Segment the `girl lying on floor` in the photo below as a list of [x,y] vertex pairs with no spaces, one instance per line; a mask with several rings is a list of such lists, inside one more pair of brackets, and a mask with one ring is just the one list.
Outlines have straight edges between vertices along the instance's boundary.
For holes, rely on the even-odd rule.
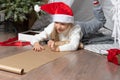
[[[89,32],[95,31],[93,30],[96,29],[96,25],[98,29],[102,27],[100,26],[103,26],[105,22],[105,18],[101,7],[99,3],[99,1],[95,0],[93,2],[93,3],[95,10],[94,8],[94,13],[96,18],[95,18],[92,20],[84,23],[80,22],[75,22],[74,19],[73,13],[70,7],[64,3],[62,2],[55,2],[43,5],[39,7],[37,4],[35,7],[35,11],[38,12],[40,11],[40,9],[48,13],[49,14],[51,14],[53,19],[53,22],[46,27],[40,34],[35,35],[31,42],[31,43],[33,46],[33,50],[36,51],[41,51],[45,49],[40,43],[40,42],[45,40],[48,39],[48,43],[47,44],[51,50],[56,51],[73,51],[78,49],[80,44],[80,40],[82,39],[83,35],[89,34]],[[89,27],[93,27],[94,29],[92,29]],[[83,46],[84,45],[80,46],[83,47]]]

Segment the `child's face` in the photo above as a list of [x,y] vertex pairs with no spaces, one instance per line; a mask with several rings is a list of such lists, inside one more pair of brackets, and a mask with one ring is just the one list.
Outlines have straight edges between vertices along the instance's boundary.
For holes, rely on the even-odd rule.
[[68,26],[69,28],[69,23],[67,23],[55,22],[55,27],[57,32],[60,33],[65,32],[63,31],[67,30]]

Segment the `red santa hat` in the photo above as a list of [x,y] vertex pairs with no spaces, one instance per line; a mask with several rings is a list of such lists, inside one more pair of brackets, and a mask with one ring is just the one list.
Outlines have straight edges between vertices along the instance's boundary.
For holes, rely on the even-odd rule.
[[55,22],[59,22],[70,23],[74,23],[74,19],[72,10],[69,6],[62,2],[52,2],[54,3],[45,4],[41,6],[35,5],[34,8],[35,11],[38,12],[41,10],[42,10],[52,15],[54,23]]

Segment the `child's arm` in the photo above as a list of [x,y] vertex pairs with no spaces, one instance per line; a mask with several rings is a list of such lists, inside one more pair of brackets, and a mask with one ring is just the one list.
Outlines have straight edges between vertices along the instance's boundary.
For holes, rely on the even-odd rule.
[[31,43],[33,46],[35,42],[38,42],[43,41],[47,39],[48,39],[54,27],[54,23],[51,23],[51,24],[47,26],[44,30],[45,31],[43,31],[39,34],[37,34],[32,38]]
[[69,36],[69,40],[68,41],[70,42],[63,45],[60,45],[59,47],[60,51],[72,51],[77,50],[79,46],[80,40],[82,37],[81,29],[80,26],[74,26],[74,29],[71,30],[71,35]]
[[[70,43],[69,41],[57,41],[56,43],[55,41],[55,46],[60,46]],[[79,48],[78,46],[79,49],[84,49],[84,45],[81,41],[79,44]]]
[[68,44],[70,42],[68,41],[56,41],[55,44],[55,46],[61,46],[65,44]]
[[53,51],[60,51],[58,47],[59,46],[55,44],[57,43],[53,40],[49,40],[47,44],[49,48]]
[[[51,50],[56,51],[60,51],[59,46],[61,46],[71,43],[68,41],[56,41],[56,42],[52,40],[49,40],[48,43],[48,47],[52,48],[51,49]],[[80,42],[79,45],[78,49],[79,47],[79,49],[83,49],[84,47],[83,43]]]
[[60,51],[59,46],[61,46],[69,43],[69,41],[59,41],[49,40],[47,44],[48,46],[48,48],[49,46],[51,50],[54,51]]
[[33,46],[33,50],[36,51],[40,51],[44,50],[44,48],[39,42],[43,41],[49,38],[50,33],[51,33],[54,26],[52,25],[54,24],[50,24],[47,28],[44,28],[46,29],[39,34],[35,35],[31,41],[31,43]]

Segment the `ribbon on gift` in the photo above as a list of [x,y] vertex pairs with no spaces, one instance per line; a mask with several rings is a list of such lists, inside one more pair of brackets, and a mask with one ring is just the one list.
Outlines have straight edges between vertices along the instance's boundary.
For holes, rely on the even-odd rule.
[[18,37],[12,37],[14,38],[9,38],[8,40],[1,42],[0,41],[0,46],[25,46],[30,45],[30,42],[26,42],[18,41]]
[[111,49],[107,50],[108,52],[107,59],[108,61],[118,65],[120,65],[120,50],[118,49]]

